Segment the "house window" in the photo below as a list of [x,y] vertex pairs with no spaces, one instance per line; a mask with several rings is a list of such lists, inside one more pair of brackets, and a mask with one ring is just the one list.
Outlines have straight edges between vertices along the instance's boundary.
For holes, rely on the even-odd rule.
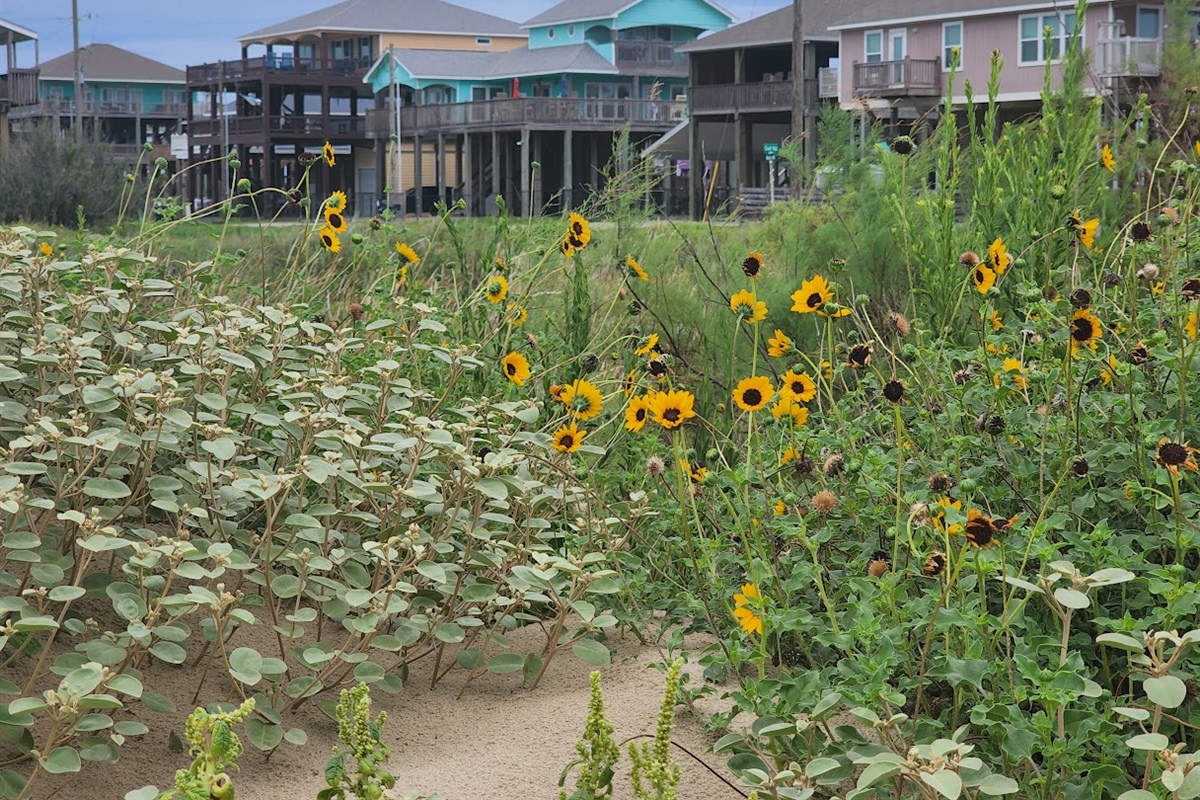
[[548,28],[546,33],[547,39],[553,39],[555,36],[555,28],[552,27]]
[[336,40],[331,43],[331,57],[335,60],[345,60],[353,57],[353,39],[344,39],[342,40]]
[[864,38],[864,54],[866,63],[875,63],[883,61],[883,32],[880,30],[866,31]]
[[490,46],[492,43],[492,39],[487,37],[477,37],[475,41],[477,46]]
[[572,38],[575,36],[576,30],[574,25],[568,25],[567,30],[567,35]]
[[1160,39],[1162,35],[1162,22],[1163,8],[1158,6],[1139,6],[1137,10],[1136,33],[1137,38],[1152,39]]
[[963,21],[944,23],[942,28],[943,48],[943,70],[949,70],[954,56],[954,51],[959,50],[961,59],[961,50],[963,42]]
[[369,65],[373,62],[373,37],[361,37],[358,39],[359,51],[359,59],[362,64]]
[[1019,65],[1044,64],[1047,60],[1054,61],[1060,59],[1074,31],[1076,21],[1074,12],[1026,15],[1019,17]]

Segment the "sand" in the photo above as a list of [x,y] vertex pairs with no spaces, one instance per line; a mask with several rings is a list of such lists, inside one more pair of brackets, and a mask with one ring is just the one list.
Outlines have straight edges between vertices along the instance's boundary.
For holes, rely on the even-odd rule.
[[[436,795],[447,800],[529,800],[557,798],[559,774],[574,755],[573,747],[585,723],[591,669],[568,651],[557,655],[536,691],[524,689],[520,674],[482,674],[458,697],[466,671],[454,670],[433,691],[429,687],[432,658],[414,664],[408,685],[396,695],[373,691],[374,708],[387,710],[386,740],[393,752],[388,768],[399,777],[393,798]],[[195,688],[196,672],[157,665],[146,675],[147,686],[173,698],[181,712],[174,718],[138,709],[135,715],[151,728],[150,734],[132,739],[121,749],[121,760],[115,765],[85,765],[84,771],[55,795],[63,800],[122,798],[127,791],[152,783],[162,789],[172,785],[174,770],[186,765],[186,755],[168,750],[169,730],[180,732]],[[336,739],[336,725],[315,707],[302,708],[297,719],[310,738],[302,748],[283,743],[269,759],[248,744],[235,778],[237,800],[295,800],[314,797],[323,786],[323,766]],[[653,734],[663,683],[663,673],[648,666],[665,658],[660,650],[629,637],[607,642],[614,652],[613,664],[600,669],[607,707],[618,742],[640,734]],[[709,751],[712,740],[703,730],[704,717],[720,707],[719,692],[701,700],[696,711],[677,710],[674,739],[732,782],[737,782],[724,766],[725,758]],[[679,750],[673,750],[683,770],[679,796],[690,800],[731,799],[743,796]],[[200,702],[230,700],[228,682],[210,678]],[[628,797],[628,756],[622,755],[615,797]],[[540,633],[525,630],[512,636],[515,646],[536,646]],[[687,641],[693,654],[708,642],[694,636]],[[46,797],[55,786],[47,783],[35,796]],[[693,682],[699,681],[699,667],[688,666]]]

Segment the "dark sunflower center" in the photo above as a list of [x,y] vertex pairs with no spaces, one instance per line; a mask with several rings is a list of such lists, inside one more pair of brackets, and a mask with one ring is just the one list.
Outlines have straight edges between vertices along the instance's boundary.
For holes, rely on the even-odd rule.
[[561,446],[568,448],[572,447],[574,443],[574,437],[569,434],[565,434],[561,437],[560,442]]
[[517,373],[517,367],[515,363],[509,362],[506,366],[506,370],[508,375],[513,376]]
[[1184,464],[1187,460],[1187,450],[1183,445],[1173,442],[1166,442],[1160,446],[1158,453],[1160,459],[1164,465],[1171,466],[1178,466]]
[[743,263],[743,270],[746,275],[752,277],[758,274],[761,268],[761,265],[757,259],[751,258],[747,258]]
[[851,350],[850,357],[853,362],[858,363],[865,363],[869,357],[869,350],[865,347],[861,345],[857,345]]
[[576,236],[581,236],[583,231],[583,227],[581,222],[575,220],[571,226],[572,233]]
[[975,270],[975,280],[976,284],[983,284],[985,281],[985,273],[980,269]]
[[798,395],[802,395],[805,391],[806,387],[802,381],[798,380],[791,383],[791,390],[794,394]]
[[883,392],[886,398],[892,402],[897,402],[903,397],[904,391],[903,385],[897,381],[889,381],[884,387]]
[[1095,326],[1091,319],[1084,318],[1072,320],[1071,329],[1071,334],[1073,339],[1078,342],[1087,342],[1094,338]]
[[671,422],[677,422],[680,418],[681,414],[681,410],[677,408],[667,408],[662,415],[664,420]]
[[821,292],[812,292],[807,298],[805,302],[807,307],[811,309],[814,308],[818,308],[823,302]]
[[965,532],[969,540],[978,546],[983,547],[990,543],[995,534],[995,527],[991,519],[981,517],[976,519],[969,521],[966,526]]
[[757,389],[750,388],[746,390],[743,395],[743,402],[749,406],[756,406],[760,404],[762,400],[762,393]]
[[638,408],[635,413],[635,420],[640,423],[644,421],[646,417],[646,409],[642,408]]

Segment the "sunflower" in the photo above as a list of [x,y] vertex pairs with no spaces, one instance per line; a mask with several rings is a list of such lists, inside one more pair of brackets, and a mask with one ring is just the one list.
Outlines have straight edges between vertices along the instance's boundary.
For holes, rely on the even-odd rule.
[[332,210],[327,208],[324,213],[326,227],[332,230],[336,233],[343,233],[348,227],[345,217],[341,212]]
[[340,240],[335,231],[330,228],[326,227],[319,232],[319,236],[322,244],[325,249],[330,252],[336,253],[340,252],[341,246]]
[[553,384],[548,388],[548,392],[553,400],[562,403],[564,402],[563,397],[565,387],[559,384]]
[[650,415],[650,405],[651,397],[644,395],[632,397],[625,411],[625,428],[633,433],[641,431]]
[[944,570],[947,563],[947,558],[945,554],[939,551],[934,551],[926,560],[922,568],[923,574],[928,577],[935,577],[940,574]]
[[1184,328],[1185,333],[1190,341],[1196,341],[1200,332],[1200,312],[1193,310],[1186,321]]
[[1100,320],[1088,309],[1082,309],[1074,312],[1070,325],[1070,349],[1072,353],[1081,346],[1087,346],[1095,352],[1096,342],[1102,335],[1103,329]]
[[1002,330],[1005,326],[1001,316],[997,310],[993,309],[989,315],[989,319],[992,329],[996,331]]
[[509,380],[518,386],[523,386],[526,381],[530,378],[531,374],[529,362],[525,356],[517,352],[511,352],[502,359],[502,366],[504,373]]
[[1002,380],[1002,376],[1006,373],[1013,373],[1012,379],[1016,386],[1023,390],[1027,388],[1028,384],[1028,379],[1025,375],[1025,368],[1021,360],[1011,357],[1006,357],[1002,365],[1001,371],[995,373],[993,377],[993,382],[996,388],[1000,388]]
[[39,251],[41,255],[49,257],[49,256],[53,255],[54,251],[52,246],[46,242],[40,242],[39,245]]
[[790,296],[794,303],[791,310],[797,313],[821,313],[826,303],[833,302],[834,292],[824,277],[816,274],[810,279],[804,281],[799,289]]
[[779,499],[772,507],[773,514],[776,516],[781,516],[786,513],[787,507],[785,501]]
[[967,519],[964,530],[967,541],[979,549],[989,549],[997,545],[997,537],[1003,526],[991,518],[984,515],[980,510],[972,508],[967,511]]
[[648,274],[635,258],[631,255],[627,255],[626,266],[627,273],[630,278],[636,278],[645,281],[649,280]]
[[805,373],[798,373],[793,370],[789,370],[781,377],[780,395],[796,402],[807,403],[815,398],[817,391],[815,381]]
[[489,278],[486,284],[485,293],[486,298],[490,303],[497,304],[503,301],[507,295],[509,287],[507,279],[501,275],[494,275]]
[[1099,218],[1094,218],[1081,223],[1073,229],[1076,235],[1078,243],[1089,249],[1095,249],[1095,238],[1099,225]]
[[1185,279],[1181,284],[1180,291],[1181,298],[1188,302],[1200,299],[1200,278],[1194,277]]
[[640,341],[638,346],[635,350],[635,355],[640,357],[649,355],[656,351],[660,336],[656,333],[651,333]]
[[515,326],[521,325],[528,320],[528,311],[524,306],[513,302],[507,303],[505,317],[506,321]]
[[661,354],[658,354],[648,360],[646,366],[648,373],[653,377],[661,380],[665,378],[669,370],[666,360]]
[[1178,475],[1180,467],[1192,471],[1198,471],[1196,456],[1200,451],[1185,444],[1172,441],[1164,437],[1160,441],[1157,449],[1156,460],[1172,474]]
[[656,392],[649,400],[651,413],[654,421],[669,430],[678,427],[691,418],[697,416],[694,409],[695,399],[692,393],[682,390],[674,390],[666,392]]
[[756,300],[755,295],[751,292],[743,290],[736,293],[730,298],[730,308],[740,319],[748,324],[754,324],[764,319],[767,313],[767,308],[764,302]]
[[963,527],[961,523],[946,524],[946,512],[951,509],[961,513],[962,502],[948,497],[942,497],[931,510],[930,521],[937,530],[952,535],[957,535],[963,533]]
[[336,162],[334,148],[330,142],[326,141],[323,146],[322,151],[322,155],[328,167],[333,167]]
[[581,215],[573,211],[569,216],[567,238],[572,240],[572,246],[576,249],[583,249],[590,241],[591,234],[589,225],[586,219]]
[[1111,173],[1114,172],[1115,160],[1110,145],[1104,144],[1101,151],[1100,163],[1102,167]]
[[504,257],[502,256],[496,256],[493,263],[493,266],[496,271],[502,274],[507,274],[509,271],[509,267]]
[[1130,238],[1135,242],[1141,243],[1150,241],[1153,237],[1151,227],[1149,223],[1144,221],[1136,221],[1130,227]]
[[555,433],[553,437],[553,447],[560,452],[569,453],[575,452],[579,449],[582,440],[586,435],[586,431],[581,429],[573,422],[569,425],[565,425],[559,428]]
[[406,283],[409,275],[409,265],[406,263],[401,265],[395,274],[395,288],[403,287]]
[[749,634],[763,635],[763,622],[761,618],[756,612],[762,605],[762,597],[756,585],[748,582],[741,587],[741,592],[734,595],[733,599],[735,604],[734,615],[743,631]]
[[987,254],[987,266],[991,269],[998,275],[1002,275],[1006,270],[1014,262],[1014,257],[1009,253],[1001,237],[997,237],[989,247]]
[[325,207],[326,211],[345,212],[347,204],[347,197],[344,191],[333,191],[325,202]]
[[577,239],[569,235],[562,240],[560,245],[560,249],[563,255],[568,258],[572,258],[581,247]]
[[598,388],[591,382],[585,379],[578,379],[562,388],[561,400],[567,408],[569,414],[581,421],[586,421],[598,416],[602,410],[603,398]]
[[772,357],[782,357],[793,351],[794,347],[793,341],[780,329],[776,329],[773,336],[768,339],[768,354]]
[[733,394],[734,403],[744,411],[753,412],[763,409],[775,395],[775,391],[768,377],[762,376],[753,376],[741,380],[735,388]]
[[995,285],[996,277],[996,272],[991,268],[981,264],[975,268],[972,274],[972,282],[979,293],[984,294]]
[[809,414],[808,408],[789,397],[785,397],[781,395],[772,407],[770,412],[777,421],[789,420],[793,427],[801,427],[806,424]]
[[895,379],[891,379],[882,386],[882,394],[888,401],[895,404],[900,403],[903,398],[906,388],[902,382]]
[[636,369],[628,371],[624,383],[624,394],[626,398],[629,398],[637,387],[637,371]]
[[760,274],[764,267],[764,256],[758,252],[751,252],[745,258],[742,263],[742,269],[745,275],[752,279],[757,278]]
[[864,368],[870,365],[873,349],[873,342],[867,342],[855,345],[849,350],[847,363],[851,368],[856,369]]
[[411,265],[415,265],[419,263],[420,257],[413,248],[406,243],[400,242],[396,242],[394,246],[396,253]]
[[702,483],[706,478],[708,474],[708,468],[702,465],[692,465],[687,459],[680,459],[679,464],[683,472],[695,483]]

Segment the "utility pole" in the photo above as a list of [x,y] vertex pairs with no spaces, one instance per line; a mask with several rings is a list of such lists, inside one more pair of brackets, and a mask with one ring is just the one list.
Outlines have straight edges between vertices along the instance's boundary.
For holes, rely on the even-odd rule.
[[78,0],[72,0],[72,17],[74,52],[74,131],[77,144],[83,144],[83,86],[80,45]]
[[[808,141],[806,126],[805,89],[805,57],[803,31],[802,0],[793,0],[792,86],[791,132],[792,138],[798,141],[806,157],[807,162],[812,143]],[[802,169],[801,164],[789,164],[789,174],[793,196],[798,196],[802,188],[800,176]]]

